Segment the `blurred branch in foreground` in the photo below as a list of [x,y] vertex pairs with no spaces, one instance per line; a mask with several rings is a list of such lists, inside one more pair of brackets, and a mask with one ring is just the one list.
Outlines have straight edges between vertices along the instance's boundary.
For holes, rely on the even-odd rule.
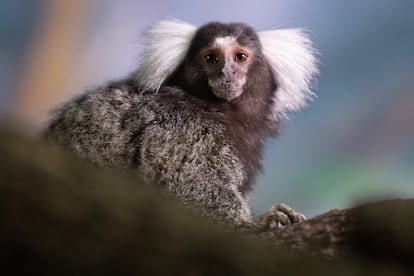
[[65,152],[39,141],[29,139],[0,127],[0,154],[8,160],[0,164],[0,275],[40,274],[45,275],[337,275],[412,275],[414,236],[414,200],[397,200],[367,205],[351,209],[331,211],[300,224],[295,224],[282,229],[270,230],[259,237],[253,233],[246,235],[222,230],[157,191],[153,185],[146,185],[137,177],[132,178],[86,166]]

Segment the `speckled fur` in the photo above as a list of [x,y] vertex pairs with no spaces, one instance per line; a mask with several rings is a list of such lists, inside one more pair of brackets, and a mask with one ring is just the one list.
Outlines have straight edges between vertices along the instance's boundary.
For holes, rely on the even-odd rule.
[[[156,183],[169,193],[177,196],[185,204],[193,206],[202,213],[223,225],[238,226],[252,225],[253,220],[247,201],[248,192],[252,189],[257,172],[261,169],[261,161],[264,138],[278,133],[280,123],[270,115],[273,109],[277,84],[271,67],[262,54],[260,41],[256,33],[249,27],[243,24],[227,24],[213,23],[199,29],[190,45],[185,57],[157,92],[144,90],[135,77],[92,90],[64,105],[53,116],[45,133],[46,138],[70,150],[88,163],[102,167],[112,167],[136,170],[143,174],[148,181]],[[223,37],[233,35],[242,45],[246,45],[255,51],[255,59],[249,67],[248,77],[242,95],[231,101],[219,99],[210,90],[207,77],[194,58],[200,48],[213,42],[216,36]]]
[[169,192],[181,198],[184,203],[195,205],[203,212],[223,224],[233,223],[239,225],[252,221],[250,211],[241,189],[247,177],[245,170],[235,148],[234,143],[227,135],[228,130],[220,114],[213,115],[207,110],[199,110],[203,103],[191,98],[176,89],[167,89],[166,93],[152,94],[143,96],[123,88],[101,88],[84,95],[65,105],[55,116],[45,134],[47,138],[69,149],[88,163],[102,167],[131,168],[141,170],[147,179],[157,182]]

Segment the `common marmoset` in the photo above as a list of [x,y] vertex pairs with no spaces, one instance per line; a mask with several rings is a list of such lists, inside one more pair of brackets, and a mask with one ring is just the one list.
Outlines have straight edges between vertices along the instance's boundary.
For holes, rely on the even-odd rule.
[[[141,64],[136,73],[124,80],[91,90],[62,106],[53,116],[45,132],[45,138],[70,150],[86,162],[102,167],[126,168],[140,171],[147,180],[158,184],[166,191],[223,225],[242,226],[255,224],[247,200],[261,166],[262,153],[265,139],[278,133],[282,119],[290,113],[304,107],[313,96],[311,89],[313,79],[317,71],[317,62],[312,44],[306,34],[299,29],[276,30],[264,32],[256,32],[249,26],[239,23],[224,24],[215,22],[197,28],[181,21],[170,20],[159,22],[147,31],[144,37]],[[277,205],[261,218],[268,226],[302,221],[304,216],[284,205]]]

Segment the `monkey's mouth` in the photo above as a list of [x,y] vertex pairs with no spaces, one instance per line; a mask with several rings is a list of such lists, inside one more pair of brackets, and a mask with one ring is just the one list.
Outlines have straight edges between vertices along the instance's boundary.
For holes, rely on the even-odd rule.
[[210,85],[215,96],[222,99],[229,101],[238,97],[242,94],[243,90],[243,85],[230,81],[224,80],[220,80],[222,81],[218,81],[212,85],[212,82]]

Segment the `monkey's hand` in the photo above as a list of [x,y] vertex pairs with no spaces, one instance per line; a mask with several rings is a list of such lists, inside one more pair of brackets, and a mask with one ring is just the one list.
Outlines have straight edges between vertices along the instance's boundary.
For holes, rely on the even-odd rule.
[[280,203],[270,208],[267,212],[260,216],[255,219],[257,225],[259,229],[264,230],[268,230],[285,227],[293,223],[299,223],[305,221],[306,217],[302,214],[283,203]]

